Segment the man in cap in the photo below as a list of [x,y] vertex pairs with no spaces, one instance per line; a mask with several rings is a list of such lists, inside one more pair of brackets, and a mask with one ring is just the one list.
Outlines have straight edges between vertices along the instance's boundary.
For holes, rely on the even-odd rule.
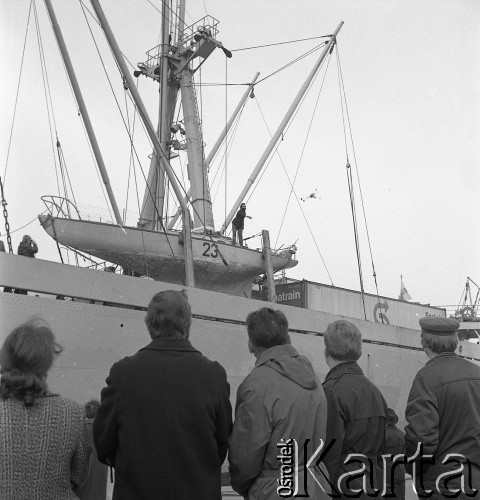
[[252,219],[252,217],[246,215],[246,203],[241,203],[240,208],[235,217],[232,221],[232,235],[233,245],[237,244],[236,243],[236,237],[238,232],[239,245],[243,247],[243,239],[244,219],[247,218]]
[[471,362],[456,355],[455,350],[458,344],[457,332],[460,323],[454,319],[434,317],[425,317],[420,320],[421,334],[421,344],[429,359],[426,364],[415,376],[409,396],[406,409],[406,457],[417,457],[413,474],[413,461],[407,462],[407,470],[414,478],[419,497],[432,491],[432,499],[461,495],[457,498],[472,497],[475,491],[480,489],[480,367]]

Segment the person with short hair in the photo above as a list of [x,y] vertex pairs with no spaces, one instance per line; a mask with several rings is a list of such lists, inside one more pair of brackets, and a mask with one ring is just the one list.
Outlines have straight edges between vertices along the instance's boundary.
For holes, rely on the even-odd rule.
[[[311,473],[306,470],[306,462],[320,444],[320,440],[325,440],[327,413],[326,397],[309,360],[299,354],[291,344],[287,319],[281,311],[268,308],[263,308],[248,315],[246,321],[249,351],[256,357],[255,367],[238,388],[234,424],[230,442],[229,459],[231,483],[234,490],[249,500],[271,500],[281,498],[280,491],[282,479],[282,463],[279,459],[280,447],[291,439],[295,439],[299,452],[294,465],[298,467],[298,494],[308,493],[311,498],[319,499],[329,498],[326,491],[330,491],[325,478],[328,474],[323,465],[311,467]],[[308,457],[304,457],[304,445],[308,442],[306,449]],[[316,480],[326,489],[321,489]]]
[[[431,455],[432,459],[425,457],[423,464],[418,462],[415,477],[418,494],[425,495],[429,490],[433,492],[430,498],[435,499],[457,496],[456,492],[460,490],[460,498],[472,497],[472,491],[480,490],[480,367],[454,353],[459,343],[457,333],[460,323],[453,318],[426,317],[420,319],[421,335],[421,345],[429,359],[423,368],[419,370],[413,381],[406,408],[406,453],[409,458],[417,455],[420,443],[423,449],[420,455]],[[412,473],[413,461],[407,463],[407,472]],[[453,454],[455,459],[443,463],[446,457]]]
[[186,500],[195,499],[221,500],[221,466],[226,456],[232,421],[229,386],[224,368],[218,362],[209,360],[193,347],[189,340],[191,321],[191,309],[185,292],[166,290],[155,295],[148,305],[145,322],[152,341],[136,353],[117,362],[111,367],[93,426],[93,433],[99,461],[115,468],[115,480],[113,499],[170,499]]
[[246,203],[241,203],[240,208],[235,217],[232,221],[232,241],[234,246],[236,243],[237,233],[238,235],[239,245],[243,247],[243,239],[244,219],[247,218],[252,219],[251,216],[246,215]]
[[[369,498],[375,487],[380,489],[382,482],[382,454],[384,442],[387,405],[380,391],[364,374],[357,362],[362,352],[362,339],[361,332],[355,324],[345,320],[338,320],[328,325],[324,337],[326,363],[330,369],[323,384],[328,403],[327,445],[333,444],[325,459],[331,483],[335,488],[334,492],[342,497],[354,494],[356,489],[361,491],[359,498]],[[361,454],[370,462],[365,464],[367,468],[366,492],[364,491],[363,476],[347,482],[343,480],[348,476],[341,476],[345,473],[360,469],[359,463],[348,463],[347,456],[352,453]],[[369,474],[370,463],[373,473],[371,478]],[[373,479],[373,485],[369,482]]]
[[91,449],[89,445],[84,410],[82,405],[49,391],[46,381],[47,375],[56,357],[63,351],[47,323],[39,318],[35,318],[14,329],[6,338],[0,351],[0,499],[77,499],[75,493],[87,478]]

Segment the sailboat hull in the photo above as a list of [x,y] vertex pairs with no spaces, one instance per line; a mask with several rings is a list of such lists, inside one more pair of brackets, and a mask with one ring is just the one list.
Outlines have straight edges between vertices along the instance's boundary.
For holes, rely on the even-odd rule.
[[[40,222],[47,233],[59,243],[133,271],[143,276],[149,276],[154,280],[183,285],[185,273],[184,250],[181,232],[175,231],[158,232],[91,221],[60,218],[49,216],[39,216]],[[233,245],[229,239],[192,234],[192,247],[194,260],[195,286],[202,289],[250,297],[253,279],[260,274],[265,273],[265,263],[261,251]],[[296,266],[297,261],[291,258],[291,254],[287,252],[283,255],[272,255],[273,271]]]

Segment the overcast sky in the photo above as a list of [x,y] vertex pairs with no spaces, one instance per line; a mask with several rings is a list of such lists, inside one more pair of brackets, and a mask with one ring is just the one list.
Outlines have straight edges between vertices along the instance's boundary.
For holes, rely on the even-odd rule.
[[[196,78],[205,84],[197,89],[202,114],[207,154],[246,87],[222,84],[249,82],[257,70],[265,77],[322,42],[318,39],[249,50],[239,49],[331,34],[342,19],[345,23],[338,37],[338,50],[353,140],[348,146],[348,157],[360,179],[371,250],[368,246],[358,186],[356,196],[365,291],[375,293],[372,258],[381,295],[397,297],[400,290],[400,274],[413,301],[438,305],[458,305],[467,275],[480,284],[479,248],[480,182],[480,2],[473,0],[323,0],[215,0],[189,1],[187,24],[209,14],[220,20],[218,38],[234,55],[227,63],[222,51],[215,51]],[[345,166],[346,156],[336,56],[333,52],[327,71],[323,68],[297,116],[285,134],[278,151],[255,190],[247,196],[247,212],[254,218],[246,223],[246,237],[269,228],[273,244],[297,244],[299,265],[287,275],[359,290],[359,281]],[[39,258],[58,259],[55,245],[35,219],[44,209],[40,195],[56,194],[54,160],[49,135],[35,27],[31,20],[8,165],[6,160],[30,1],[24,0],[0,2],[2,109],[1,139],[2,179],[7,165],[5,191],[15,250],[23,234],[29,233],[40,245]],[[126,207],[129,172],[129,144],[78,2],[71,0],[53,0],[106,162],[119,207]],[[319,55],[318,51],[257,85],[254,99],[249,99],[226,162],[227,196],[222,182],[213,181],[216,223],[218,229],[269,140],[266,122],[272,134]],[[107,211],[78,115],[41,1],[37,6],[57,129],[78,202],[100,213]],[[147,2],[103,0],[102,4],[122,50],[132,64],[145,60],[145,52],[159,43],[160,14]],[[122,106],[124,98],[120,79],[97,26],[91,24]],[[138,84],[154,118],[158,90],[142,76]],[[138,126],[139,150],[144,170],[148,168],[149,147]],[[284,170],[292,180],[298,167],[295,194],[287,208],[290,186]],[[135,211],[137,195],[130,180],[128,211]],[[251,247],[260,246],[259,238],[248,240]],[[306,198],[315,191],[317,198]]]

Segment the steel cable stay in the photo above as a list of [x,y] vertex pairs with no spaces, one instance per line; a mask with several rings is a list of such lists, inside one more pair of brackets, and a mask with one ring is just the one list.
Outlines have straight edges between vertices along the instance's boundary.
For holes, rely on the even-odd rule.
[[3,182],[0,176],[0,180],[1,201],[5,223],[5,229],[7,237],[8,252],[13,254],[13,248],[11,238],[10,224],[8,218],[7,204],[4,190],[10,154],[14,128],[18,101],[20,90],[20,85],[22,77],[24,59],[31,13],[32,10],[33,0],[31,0],[28,13],[21,59],[19,74],[16,92],[12,122],[10,130],[9,140],[3,176]]
[[[265,77],[258,81],[253,85],[253,89],[262,82],[286,69],[325,46],[327,42],[317,46],[313,48],[281,67],[271,73]],[[247,86],[252,85],[249,83],[204,83],[200,84],[196,84],[195,86]]]
[[[339,85],[341,90],[342,110],[342,118],[344,117],[343,110],[345,110],[345,115],[349,133],[352,152],[356,174],[357,182],[360,198],[366,234],[370,257],[377,299],[379,306],[381,306],[380,301],[380,297],[378,287],[377,276],[374,263],[373,254],[366,215],[365,207],[359,174],[358,165],[350,118],[345,88],[341,66],[340,57],[338,46],[336,46],[336,55],[339,79]],[[346,137],[345,120],[344,123],[345,145],[346,143]],[[382,323],[384,323],[384,319],[383,315],[380,315]],[[363,282],[361,285],[362,295],[363,300]],[[347,164],[349,163],[348,156],[348,151],[347,154]]]
[[324,35],[322,36],[312,37],[287,41],[261,45],[255,46],[236,49],[232,49],[231,52],[236,52],[255,49],[282,45],[300,42],[304,41],[317,40],[322,38],[326,38],[330,39],[332,35]]
[[[62,183],[64,198],[68,199],[68,184],[74,200],[75,199],[70,177],[59,139],[51,90],[48,76],[48,72],[39,23],[36,6],[34,3],[34,14],[37,40],[39,51],[43,85],[45,97],[50,136],[54,162],[58,193],[61,197],[61,192],[58,171],[59,169]],[[64,262],[60,246],[56,238],[55,228],[53,228],[57,250],[62,263]],[[58,169],[55,154],[55,146],[58,156]],[[78,264],[78,259],[76,256],[77,266]]]
[[[279,152],[279,148],[280,144],[277,144],[274,149],[255,185],[253,186],[247,199],[248,202],[257,188],[268,167],[276,154],[278,157],[288,181],[291,187],[291,191],[294,195],[308,229],[326,272],[331,282],[333,282],[329,271],[313,232],[304,212],[300,201],[289,176],[282,158]],[[301,100],[297,109],[286,127],[282,137],[283,138],[289,130],[307,95],[317,78],[319,73],[317,74],[309,86],[307,91]],[[270,137],[272,136],[270,129],[256,97],[255,98],[256,103]],[[329,65],[330,55],[327,60],[327,64],[325,66],[325,75]],[[277,243],[278,241],[278,235],[277,237]]]
[[22,77],[24,59],[29,27],[30,21],[31,12],[33,3],[35,1],[31,0],[29,8],[26,26],[24,40],[20,65],[19,74],[14,105],[13,117],[10,132],[6,158],[3,176],[3,187],[5,186],[7,169],[10,153],[11,144],[13,135],[16,114],[19,94],[20,92],[20,85]]
[[[342,120],[344,132],[346,159],[346,164],[348,181],[352,210],[352,216],[354,227],[356,249],[362,299],[365,318],[366,314],[364,294],[365,292],[363,282],[357,219],[355,204],[353,181],[350,162],[348,154],[347,135],[347,126],[351,146],[361,204],[365,229],[375,285],[378,306],[381,307],[380,297],[378,289],[377,275],[376,273],[366,215],[365,206],[360,179],[351,123],[341,65],[338,47],[336,47],[336,55],[338,71],[338,82],[339,86],[342,111]],[[381,323],[384,323],[384,319],[383,314],[380,314]]]
[[[124,91],[125,108],[126,110],[128,126],[130,141],[130,160],[128,181],[127,185],[126,202],[124,224],[125,225],[128,206],[129,184],[130,178],[130,174],[133,168],[133,172],[136,190],[136,195],[138,210],[138,214],[141,211],[140,204],[138,186],[135,165],[136,152],[133,141],[133,138],[135,130],[136,118],[137,114],[135,109],[134,109],[132,126],[130,128],[130,120],[128,110],[127,92]],[[148,262],[146,258],[146,248],[144,236],[143,231],[141,232],[142,240],[143,254],[146,273],[147,276],[149,276]],[[143,175],[143,168],[142,173]]]
[[[219,164],[214,174],[214,177],[212,181],[212,190],[213,186],[218,179],[218,183],[214,197],[215,199],[219,189],[223,177],[224,169],[221,168],[221,165],[224,161],[225,155],[231,151],[232,147],[237,135],[240,122],[246,103],[244,103],[241,110],[232,125],[227,138],[225,142],[225,147],[221,156],[218,157],[218,150],[211,163],[218,158],[218,164]],[[220,173],[220,177],[218,178],[219,175]]]
[[313,122],[319,102],[320,97],[322,92],[328,70],[330,59],[329,57],[322,80],[311,116],[309,124],[298,162],[288,198],[286,203],[284,212],[278,232],[276,240],[275,245],[277,245],[286,215],[292,194],[294,193],[294,187],[303,157],[313,123]]
[[[57,159],[55,153],[55,146],[56,142],[54,137],[58,137],[55,116],[49,82],[47,69],[43,47],[43,43],[40,30],[37,11],[35,2],[33,5],[34,18],[37,38],[37,43],[39,51],[40,64],[41,70],[43,87],[48,121],[51,146],[56,178],[58,195],[61,196],[61,190],[58,171],[59,167],[61,171],[61,166],[57,167]],[[61,176],[63,177],[63,172]]]
[[[225,173],[224,182],[224,218],[226,218],[228,213],[228,172],[228,154],[229,150],[228,145],[228,135],[226,135],[225,140],[225,144],[223,157],[224,161],[224,167],[223,172]],[[228,88],[229,87],[225,86],[225,130],[227,130],[228,118]],[[225,83],[228,83],[228,58],[225,58]],[[246,103],[245,101],[242,106],[241,110],[242,114]],[[221,179],[220,177],[218,187],[219,189]],[[235,128],[238,123],[238,119],[235,123]],[[222,172],[221,177],[224,176]],[[220,162],[219,168],[221,164]]]
[[[224,168],[221,168],[222,163],[225,163],[225,159],[228,154],[231,150],[235,141],[239,126],[242,110],[239,115],[231,127],[231,132],[229,132],[229,136],[225,142],[225,146],[224,150],[222,154],[218,159],[219,164],[214,174],[214,177],[212,181],[212,190],[215,183],[217,182],[217,185],[213,199],[215,200],[221,185],[221,182],[224,176],[225,170]],[[218,152],[217,154],[214,159],[217,159]]]
[[[306,224],[315,246],[324,266],[327,273],[331,281],[330,274],[327,267],[324,259],[309,223],[304,212],[297,195],[293,188],[293,192],[298,205]],[[271,156],[266,164],[265,171],[272,160],[275,154],[277,154],[280,161],[285,174],[291,186],[292,184],[287,172],[284,164],[280,154],[278,151],[278,146],[276,146],[274,150],[274,154]],[[262,174],[255,185],[252,189],[250,194],[247,199],[247,203],[258,186],[260,181],[263,174]],[[265,123],[270,134],[268,126],[264,117],[263,113],[261,113]]]

